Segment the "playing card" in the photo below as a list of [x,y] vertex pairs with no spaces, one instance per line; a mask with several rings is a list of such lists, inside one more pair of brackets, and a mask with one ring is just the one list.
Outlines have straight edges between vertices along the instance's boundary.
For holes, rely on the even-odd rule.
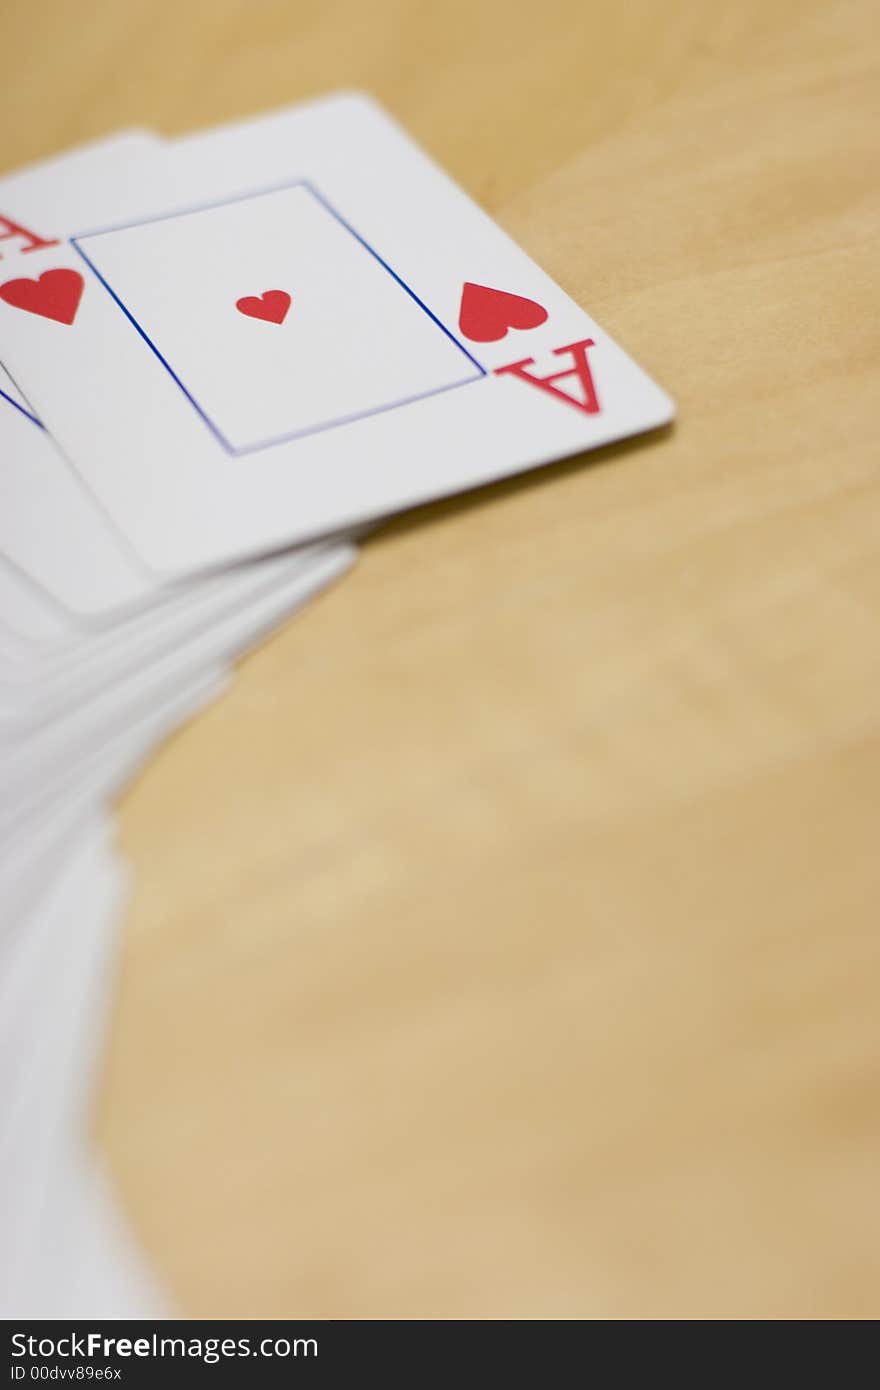
[[30,654],[26,643],[16,634],[2,626],[0,630],[0,662],[7,663],[16,663],[22,660],[26,660]]
[[[78,948],[72,927],[60,941],[56,924],[63,919],[61,911],[46,910],[46,902],[53,903],[57,895],[67,903],[77,895],[68,887],[72,876],[80,877],[83,860],[89,860],[91,877],[99,876],[94,870],[92,849],[100,844],[101,870],[109,853],[110,825],[103,813],[94,812],[83,819],[66,862],[57,875],[51,878],[28,915],[0,933],[0,1095],[4,1100],[0,1139],[0,1157],[19,1140],[12,1097],[15,1093],[24,1108],[31,1088],[27,1073],[37,1052],[38,1036],[27,1050],[15,1046],[15,1036],[29,1033],[30,1020],[38,1007],[52,1017],[53,1005],[42,997],[54,989],[59,997],[64,995],[64,961]],[[52,950],[58,953],[58,968],[50,963]]]
[[[78,476],[62,456],[45,429],[25,407],[18,404],[11,394],[13,384],[7,380],[5,387],[0,380],[0,553],[68,609],[87,615],[137,602],[154,590],[156,584],[104,516]],[[5,604],[0,610],[3,621],[28,623],[28,614],[10,618]]]
[[368,99],[347,95],[185,142],[124,192],[128,210],[80,221],[82,199],[48,202],[44,189],[0,186],[0,204],[18,226],[6,243],[0,292],[0,353],[16,382],[138,554],[159,572],[181,574],[342,529],[406,506],[488,481],[667,422],[674,412],[666,394]]
[[[111,852],[101,809],[160,740],[218,691],[217,660],[231,660],[352,563],[350,544],[319,545],[174,587],[146,569],[54,444],[39,414],[13,374],[0,367],[0,781],[0,1079],[0,1308],[6,1316],[162,1316],[168,1309],[132,1250],[99,1168],[88,1155],[88,1116],[110,994],[123,876]],[[115,217],[140,206],[141,188],[151,186],[148,154],[153,138],[125,135],[5,181],[4,190],[36,213],[98,208]],[[0,216],[0,264],[55,251],[58,238],[37,235],[13,218]],[[61,324],[66,312],[62,295],[49,308],[48,319]]]
[[72,653],[64,648],[28,665],[21,663],[5,672],[0,663],[0,760],[4,741],[34,729],[120,687],[125,698],[125,681],[150,680],[155,663],[172,654],[176,662],[190,662],[191,643],[209,634],[220,622],[244,609],[245,604],[282,584],[300,581],[302,597],[308,597],[354,560],[353,547],[340,545],[306,547],[294,554],[264,561],[194,585],[174,603],[165,602],[95,635],[86,644],[78,643]]
[[353,548],[334,544],[307,559],[288,555],[274,562],[275,575],[244,603],[151,663],[146,671],[137,670],[122,680],[92,692],[92,698],[67,710],[28,736],[16,735],[0,741],[0,772],[4,785],[4,799],[0,811],[0,837],[7,834],[26,816],[52,801],[78,779],[95,753],[114,735],[124,733],[134,718],[149,711],[218,660],[232,660],[270,631],[278,622],[348,568],[354,557]]
[[167,1299],[133,1242],[98,1156],[87,1151],[83,1135],[75,1134],[55,1155],[36,1246],[42,1255],[32,1270],[27,1288],[19,1293],[20,1316],[66,1319],[148,1319],[153,1322],[173,1316]]
[[[113,978],[118,935],[119,895],[124,886],[104,822],[85,819],[64,869],[17,932],[0,937],[0,1185],[15,1214],[2,1220],[4,1263],[13,1277],[0,1297],[0,1305],[9,1316],[9,1296],[17,1316],[165,1316],[169,1309],[132,1246],[97,1158],[88,1152],[93,1097]],[[82,871],[88,859],[94,862],[87,882]],[[63,901],[63,913],[52,907]]]
[[0,652],[0,680],[4,675],[7,667],[11,670],[32,660],[38,650],[69,639],[76,630],[71,623],[70,619],[56,603],[30,579],[0,553],[0,621],[6,646]]
[[67,789],[54,794],[50,808],[43,807],[21,815],[0,849],[0,937],[28,911],[50,877],[66,863],[81,824],[118,793],[161,742],[224,691],[227,675],[220,669],[212,668],[192,678],[104,743],[102,749],[77,770]]
[[[154,592],[156,584],[106,518],[74,470],[69,467],[10,374],[0,364],[0,553],[63,606],[87,617],[143,600]],[[126,132],[31,166],[2,180],[13,203],[21,196],[33,204],[36,189],[56,189],[58,198],[71,214],[78,207],[84,216],[97,202],[109,211],[125,204],[125,190],[160,147],[156,136],[148,132]],[[0,217],[0,273],[14,244],[20,246],[24,258],[41,249],[41,240],[21,239],[21,229]],[[28,610],[16,620],[20,624],[38,624],[38,616]],[[26,626],[25,635],[41,641],[40,628]],[[49,197],[37,205],[47,217],[52,204]],[[8,619],[0,591],[0,620]]]
[[0,400],[37,427],[41,427],[39,421],[29,405],[16,386],[4,367],[0,363]]
[[[39,1281],[34,1272],[44,1254],[38,1239],[51,1178],[53,1154],[75,1125],[90,1094],[98,1041],[103,1031],[107,989],[125,883],[120,864],[110,850],[108,825],[100,821],[85,828],[78,849],[30,918],[0,944],[0,971],[3,1067],[0,1076],[2,1127],[0,1134],[0,1244],[5,1255],[0,1270],[0,1309],[6,1318],[21,1314],[22,1297]],[[40,1107],[30,1106],[33,1094],[40,1094]],[[19,1064],[10,1070],[13,1057]]]

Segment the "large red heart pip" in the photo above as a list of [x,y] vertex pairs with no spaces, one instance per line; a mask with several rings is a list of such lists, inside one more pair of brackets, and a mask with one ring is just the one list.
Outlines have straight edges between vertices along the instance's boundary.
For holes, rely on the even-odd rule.
[[269,290],[258,296],[246,296],[236,300],[236,308],[246,316],[278,324],[283,323],[291,304],[291,295],[282,290]]
[[66,325],[71,325],[75,318],[84,287],[83,276],[77,270],[60,268],[43,272],[37,279],[19,278],[0,285],[0,299],[12,306],[53,320]]
[[548,318],[548,311],[533,300],[518,295],[465,281],[462,293],[459,321],[460,330],[465,337],[475,342],[492,342],[502,340],[510,328],[521,329],[531,329],[543,324]]

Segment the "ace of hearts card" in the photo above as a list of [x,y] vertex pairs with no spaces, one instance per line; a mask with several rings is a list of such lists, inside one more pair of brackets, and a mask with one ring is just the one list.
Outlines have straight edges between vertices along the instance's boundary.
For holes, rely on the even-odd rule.
[[346,94],[181,141],[133,170],[120,189],[118,214],[105,190],[94,220],[29,222],[36,208],[0,205],[0,358],[107,514],[147,566],[164,575],[183,575],[360,525],[390,513],[663,425],[675,413],[670,398],[367,97]]

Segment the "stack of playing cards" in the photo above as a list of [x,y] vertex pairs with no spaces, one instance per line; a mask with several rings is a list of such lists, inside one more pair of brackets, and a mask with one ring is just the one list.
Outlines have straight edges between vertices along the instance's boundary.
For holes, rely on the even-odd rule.
[[175,141],[130,131],[0,180],[0,883],[0,1029],[1,1311],[6,1315],[150,1315],[162,1304],[127,1244],[84,1138],[126,877],[113,848],[106,807],[149,752],[221,688],[232,660],[347,568],[355,556],[350,536],[383,515],[667,423],[671,401],[369,98],[346,94]]

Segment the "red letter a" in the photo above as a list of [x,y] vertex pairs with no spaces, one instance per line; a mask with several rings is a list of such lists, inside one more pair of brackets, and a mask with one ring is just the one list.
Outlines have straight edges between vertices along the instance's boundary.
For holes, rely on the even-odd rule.
[[[535,375],[527,369],[534,364],[534,358],[527,358],[497,369],[494,374],[511,374],[547,392],[554,397],[587,414],[599,413],[600,408],[587,357],[587,349],[594,346],[593,340],[587,339],[554,350],[554,355],[571,354],[573,367],[542,377]],[[562,390],[555,383],[569,377],[576,377],[582,389],[583,399]]]
[[20,238],[26,243],[21,247],[22,253],[60,244],[55,240],[45,240],[23,226],[12,221],[0,215],[0,240],[6,240]]

